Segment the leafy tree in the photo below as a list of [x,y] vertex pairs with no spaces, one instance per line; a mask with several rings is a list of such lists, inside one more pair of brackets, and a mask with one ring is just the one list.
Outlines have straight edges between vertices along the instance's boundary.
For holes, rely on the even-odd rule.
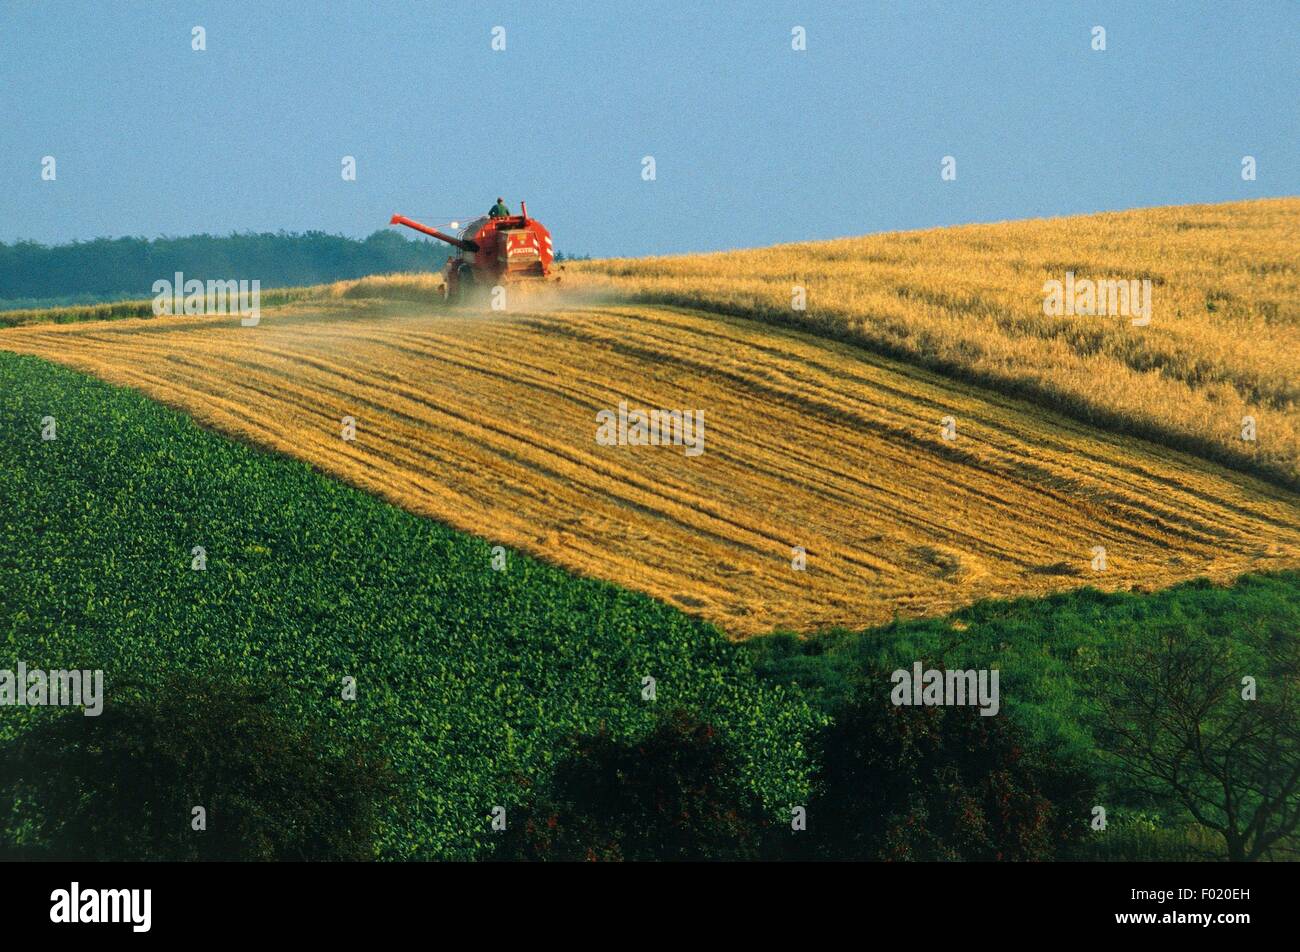
[[1175,798],[1200,825],[1221,835],[1228,860],[1250,861],[1268,857],[1286,846],[1300,824],[1300,641],[1293,632],[1272,632],[1256,638],[1252,644],[1181,624],[1167,624],[1113,653],[1094,681],[1098,743],[1119,764],[1133,794],[1154,799]]
[[[140,691],[128,700],[106,700],[102,714],[88,718],[80,711],[47,715],[0,754],[0,815],[19,819],[10,826],[23,832],[0,851],[19,858],[94,860],[363,860],[374,858],[372,841],[380,815],[396,786],[387,764],[363,747],[343,754],[329,746],[323,725],[294,720],[277,709],[271,695],[248,684],[215,679],[175,677],[156,691]],[[192,829],[194,806],[206,809],[206,830]]]
[[1028,748],[1022,734],[1004,715],[982,716],[976,707],[896,707],[876,685],[888,684],[888,677],[867,678],[819,738],[820,769],[814,780],[816,792],[808,807],[808,834],[792,839],[804,856],[823,859],[880,860],[1045,860],[1055,858],[1087,832],[1088,809],[1094,801],[1087,772]]
[[606,731],[576,737],[549,784],[534,793],[519,819],[508,825],[497,855],[505,859],[550,860],[733,860],[758,858],[770,823],[760,802],[741,782],[736,763],[713,727],[679,710],[662,719],[642,741],[618,742]]

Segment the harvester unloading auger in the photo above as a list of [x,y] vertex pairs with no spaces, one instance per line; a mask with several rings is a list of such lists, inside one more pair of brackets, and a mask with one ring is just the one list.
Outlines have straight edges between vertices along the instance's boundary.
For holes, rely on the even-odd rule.
[[403,225],[448,243],[456,249],[456,254],[448,259],[444,274],[444,298],[452,304],[468,296],[476,286],[486,288],[520,282],[543,282],[552,276],[554,253],[550,233],[538,220],[528,218],[526,203],[521,202],[521,214],[479,218],[470,222],[454,237],[401,215],[393,215],[389,224]]

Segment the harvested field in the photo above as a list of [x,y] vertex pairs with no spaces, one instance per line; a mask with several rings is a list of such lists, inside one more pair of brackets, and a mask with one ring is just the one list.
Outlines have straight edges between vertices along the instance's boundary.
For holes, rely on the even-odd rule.
[[[23,327],[0,330],[0,348],[41,356],[142,391],[222,431],[291,455],[410,509],[573,570],[644,591],[742,636],[781,627],[802,631],[947,612],[981,597],[1037,594],[1090,584],[1105,588],[1158,588],[1198,574],[1225,580],[1244,571],[1300,565],[1300,513],[1294,493],[1186,454],[1109,432],[846,345],[739,319],[671,307],[607,306],[489,316],[372,299],[302,302],[264,313],[259,327],[241,327],[237,318],[188,317]],[[628,406],[705,411],[704,453],[689,457],[681,446],[604,446],[596,443],[597,411]],[[791,568],[795,545],[807,550],[806,572]],[[1106,571],[1091,568],[1096,545],[1106,548]],[[356,440],[342,439],[342,418],[356,420]],[[943,440],[940,420],[955,420],[956,440]]]

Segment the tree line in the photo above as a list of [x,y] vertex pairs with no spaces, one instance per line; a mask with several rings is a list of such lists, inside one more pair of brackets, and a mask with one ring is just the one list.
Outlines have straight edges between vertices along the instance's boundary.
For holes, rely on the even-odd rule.
[[0,302],[25,305],[37,302],[78,303],[152,295],[153,282],[182,271],[186,277],[202,280],[257,279],[263,288],[311,285],[379,273],[440,270],[450,249],[436,242],[407,238],[391,230],[379,230],[362,240],[318,231],[232,234],[227,236],[201,235],[147,239],[138,237],[104,238],[51,246],[31,241],[0,243]]

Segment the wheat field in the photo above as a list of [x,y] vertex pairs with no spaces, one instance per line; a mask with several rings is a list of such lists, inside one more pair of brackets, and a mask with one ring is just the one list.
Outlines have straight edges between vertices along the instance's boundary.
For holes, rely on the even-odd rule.
[[[608,289],[633,300],[694,306],[804,329],[869,347],[1006,393],[1023,395],[1101,427],[1141,435],[1300,487],[1300,197],[1211,205],[1176,206],[1063,218],[971,225],[712,254],[570,263],[565,281]],[[1151,324],[1136,328],[1126,316],[1046,316],[1044,282],[1065,280],[1067,271],[1079,278],[1151,281]],[[1243,417],[1255,419],[1256,441],[1242,440]],[[806,310],[793,308],[795,286],[805,288]]]
[[[44,357],[142,391],[229,435],[293,456],[404,507],[572,570],[650,594],[718,624],[735,638],[783,627],[802,632],[952,611],[981,597],[1043,594],[1089,583],[1104,588],[1157,588],[1194,575],[1226,580],[1242,571],[1300,565],[1300,512],[1295,494],[1270,482],[1021,400],[998,394],[850,344],[707,310],[648,304],[594,304],[487,314],[347,293],[266,310],[258,327],[241,327],[237,317],[176,317],[0,329],[0,348]],[[704,411],[704,450],[689,457],[680,446],[610,446],[597,443],[597,414],[624,401],[631,407]],[[77,424],[52,407],[62,439],[76,439]],[[355,440],[342,438],[343,417],[355,418]],[[943,418],[951,416],[956,439],[943,438]],[[1093,569],[1097,546],[1105,548],[1106,568]],[[806,553],[806,568],[796,571],[797,546]]]

